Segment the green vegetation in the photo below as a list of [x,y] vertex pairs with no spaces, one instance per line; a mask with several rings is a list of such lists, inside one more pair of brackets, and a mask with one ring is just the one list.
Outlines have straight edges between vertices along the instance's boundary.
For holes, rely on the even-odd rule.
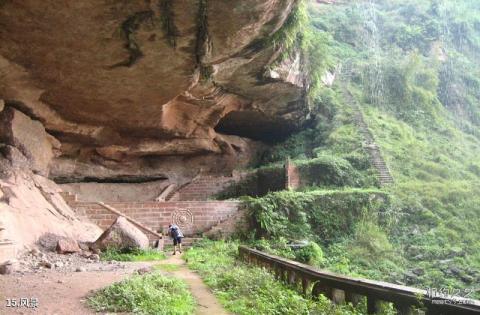
[[[254,232],[246,236],[248,242],[260,249],[345,274],[403,283],[419,287],[474,288],[480,281],[480,132],[480,4],[476,1],[387,0],[383,1],[354,1],[325,6],[312,1],[308,5],[309,19],[287,29],[289,35],[281,37],[291,44],[296,37],[296,47],[306,55],[312,85],[309,93],[312,121],[308,128],[273,146],[262,157],[258,167],[279,167],[288,156],[299,167],[304,187],[296,192],[266,192],[262,194],[250,194],[245,190],[237,190],[234,196],[251,195],[245,202],[252,216],[251,226]],[[395,179],[395,183],[379,192],[369,157],[362,144],[364,140],[356,124],[354,108],[345,95],[346,90],[350,91],[358,102],[365,119]],[[318,84],[326,69],[337,74],[337,82],[332,88]],[[306,247],[293,250],[289,243],[305,241]],[[372,205],[370,199],[380,195],[385,196],[384,202]],[[313,42],[318,48],[311,50]],[[479,291],[473,296],[480,298]]]
[[[350,315],[359,314],[366,314],[365,300],[356,309],[349,305],[336,306],[322,296],[317,301],[305,298],[295,290],[276,280],[272,274],[265,269],[247,265],[237,260],[238,243],[232,242],[215,242],[207,241],[199,244],[188,251],[184,256],[190,268],[198,271],[208,286],[212,288],[215,294],[227,310],[238,315],[269,314],[296,314]],[[391,307],[386,307],[382,314],[393,314]]]
[[102,252],[100,256],[101,260],[108,261],[149,261],[162,260],[166,258],[165,254],[163,252],[153,249],[144,250],[136,249],[137,250],[120,251],[114,248],[108,248],[106,251]]
[[388,196],[377,190],[366,190],[351,189],[330,191],[320,190],[315,190],[307,192],[301,192],[285,191],[272,193],[262,198],[248,198],[245,202],[251,221],[252,230],[248,233],[253,239],[266,238],[284,238],[296,240],[309,239],[325,244],[329,244],[342,237],[346,234],[352,233],[355,223],[363,218],[375,218],[388,204]]
[[324,36],[327,34],[313,31],[310,24],[311,22],[308,11],[308,0],[298,0],[281,28],[268,38],[259,44],[262,46],[270,46],[279,51],[279,56],[267,67],[274,68],[287,59],[295,59],[299,54],[309,61],[305,64],[305,70],[308,74],[309,79],[308,82],[309,87],[307,99],[310,106],[314,99],[322,88],[321,85],[321,79],[325,70],[331,68],[332,64],[328,58],[327,49],[328,38]]
[[177,279],[166,277],[157,272],[141,276],[134,276],[96,292],[93,296],[88,299],[88,304],[98,312],[130,312],[134,314],[144,314],[185,315],[193,314],[195,309],[196,304],[186,285],[183,281]]
[[[314,6],[311,10],[317,30],[331,34],[330,50],[344,69],[344,78],[338,84],[351,90],[359,101],[368,124],[396,180],[396,185],[387,189],[392,198],[388,219],[379,222],[392,248],[402,256],[404,261],[379,258],[379,265],[391,260],[399,267],[396,279],[388,272],[372,275],[376,278],[395,280],[421,287],[471,288],[480,281],[480,262],[478,254],[480,229],[478,157],[480,153],[479,119],[480,99],[478,80],[480,69],[478,54],[480,46],[480,7],[475,1],[400,1],[390,0],[385,2],[347,4],[338,6]],[[362,274],[372,276],[368,261],[349,260],[347,271],[356,270]],[[350,245],[340,244],[337,261],[343,260],[343,249],[355,254],[358,244],[350,240]],[[370,235],[371,244],[386,238],[383,232],[380,236]]]

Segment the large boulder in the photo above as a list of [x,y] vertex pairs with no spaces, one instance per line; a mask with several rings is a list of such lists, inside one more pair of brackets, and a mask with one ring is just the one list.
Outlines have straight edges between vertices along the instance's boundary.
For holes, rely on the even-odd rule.
[[7,106],[0,114],[0,142],[16,147],[29,161],[34,172],[44,175],[48,175],[48,167],[50,162],[53,157],[52,145],[49,139],[49,136],[41,122],[32,119],[16,109]]
[[148,248],[149,244],[148,237],[141,231],[128,221],[125,217],[119,216],[113,224],[97,239],[93,245],[93,247],[102,250],[109,248],[115,248],[120,250],[143,249]]
[[66,238],[64,239],[59,239],[57,243],[56,250],[59,254],[63,254],[76,253],[81,251],[81,249],[78,244],[77,241],[73,239]]

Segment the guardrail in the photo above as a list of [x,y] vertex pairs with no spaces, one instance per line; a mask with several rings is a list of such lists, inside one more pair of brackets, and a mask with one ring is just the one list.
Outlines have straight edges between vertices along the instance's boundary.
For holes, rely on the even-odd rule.
[[369,315],[378,313],[381,302],[392,302],[400,315],[413,314],[412,307],[421,307],[426,309],[426,315],[453,315],[480,314],[480,301],[456,296],[434,296],[425,290],[389,283],[371,280],[347,277],[314,268],[310,266],[243,246],[239,246],[240,257],[248,263],[271,269],[278,279],[294,286],[306,296],[314,298],[322,294],[336,303],[349,302],[355,305],[363,297],[367,297],[367,308]]

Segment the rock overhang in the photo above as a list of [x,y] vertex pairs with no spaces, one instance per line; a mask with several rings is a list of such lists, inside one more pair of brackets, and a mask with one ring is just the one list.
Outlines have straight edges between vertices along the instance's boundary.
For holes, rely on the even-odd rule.
[[[49,0],[41,2],[31,0],[22,2],[4,1],[0,8],[0,38],[4,44],[0,48],[0,98],[8,100],[18,109],[44,124],[46,130],[62,142],[60,158],[100,165],[114,173],[119,169],[127,170],[134,163],[136,170],[149,168],[152,156],[171,161],[169,157],[178,156],[191,160],[198,156],[205,160],[196,166],[228,156],[230,166],[253,154],[251,148],[259,148],[258,144],[243,137],[262,140],[279,131],[293,130],[304,122],[308,111],[304,103],[305,79],[299,70],[298,55],[294,60],[281,62],[274,78],[265,77],[265,69],[271,65],[277,52],[273,47],[264,44],[252,49],[252,44],[264,41],[281,27],[297,1],[255,0],[228,2],[208,0],[101,2],[90,0],[68,5]],[[253,130],[255,134],[228,130],[227,133],[241,137],[223,135],[221,126],[226,122],[243,130],[251,125],[262,127]],[[58,177],[69,168],[56,167]],[[246,115],[250,124],[243,124]]]

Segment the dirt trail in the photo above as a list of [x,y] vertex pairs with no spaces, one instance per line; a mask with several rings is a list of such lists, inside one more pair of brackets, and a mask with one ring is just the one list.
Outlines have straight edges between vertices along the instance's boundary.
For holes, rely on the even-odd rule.
[[186,265],[185,261],[181,259],[181,255],[176,255],[170,257],[167,259],[160,262],[159,264],[167,264],[178,265],[180,269],[169,272],[174,276],[185,281],[188,285],[192,294],[196,300],[198,304],[196,312],[197,315],[227,315],[229,314],[220,304],[209,288],[205,285],[199,275],[189,269]]
[[[97,314],[85,305],[86,296],[90,294],[91,290],[96,290],[121,280],[135,271],[143,267],[151,265],[150,263],[125,263],[125,268],[108,271],[60,272],[53,270],[41,273],[31,273],[23,275],[15,274],[0,277],[0,315],[6,315],[13,314],[72,315]],[[19,303],[21,298],[34,298],[38,300],[38,308],[14,307],[7,307],[7,303],[6,299],[16,299]]]
[[[125,267],[109,271],[99,270],[80,272],[60,272],[52,270],[40,273],[29,273],[24,275],[16,274],[4,276],[0,276],[0,315],[19,314],[66,315],[81,315],[100,314],[94,312],[85,305],[86,297],[93,291],[107,286],[124,278],[141,268],[158,264],[165,264],[178,265],[179,269],[168,273],[185,281],[188,285],[198,304],[196,314],[201,315],[205,314],[228,315],[207,286],[197,274],[187,268],[180,255],[176,255],[162,261],[143,263],[124,263]],[[21,298],[34,298],[38,300],[38,308],[14,307],[7,307],[7,299],[16,299],[19,303]]]

